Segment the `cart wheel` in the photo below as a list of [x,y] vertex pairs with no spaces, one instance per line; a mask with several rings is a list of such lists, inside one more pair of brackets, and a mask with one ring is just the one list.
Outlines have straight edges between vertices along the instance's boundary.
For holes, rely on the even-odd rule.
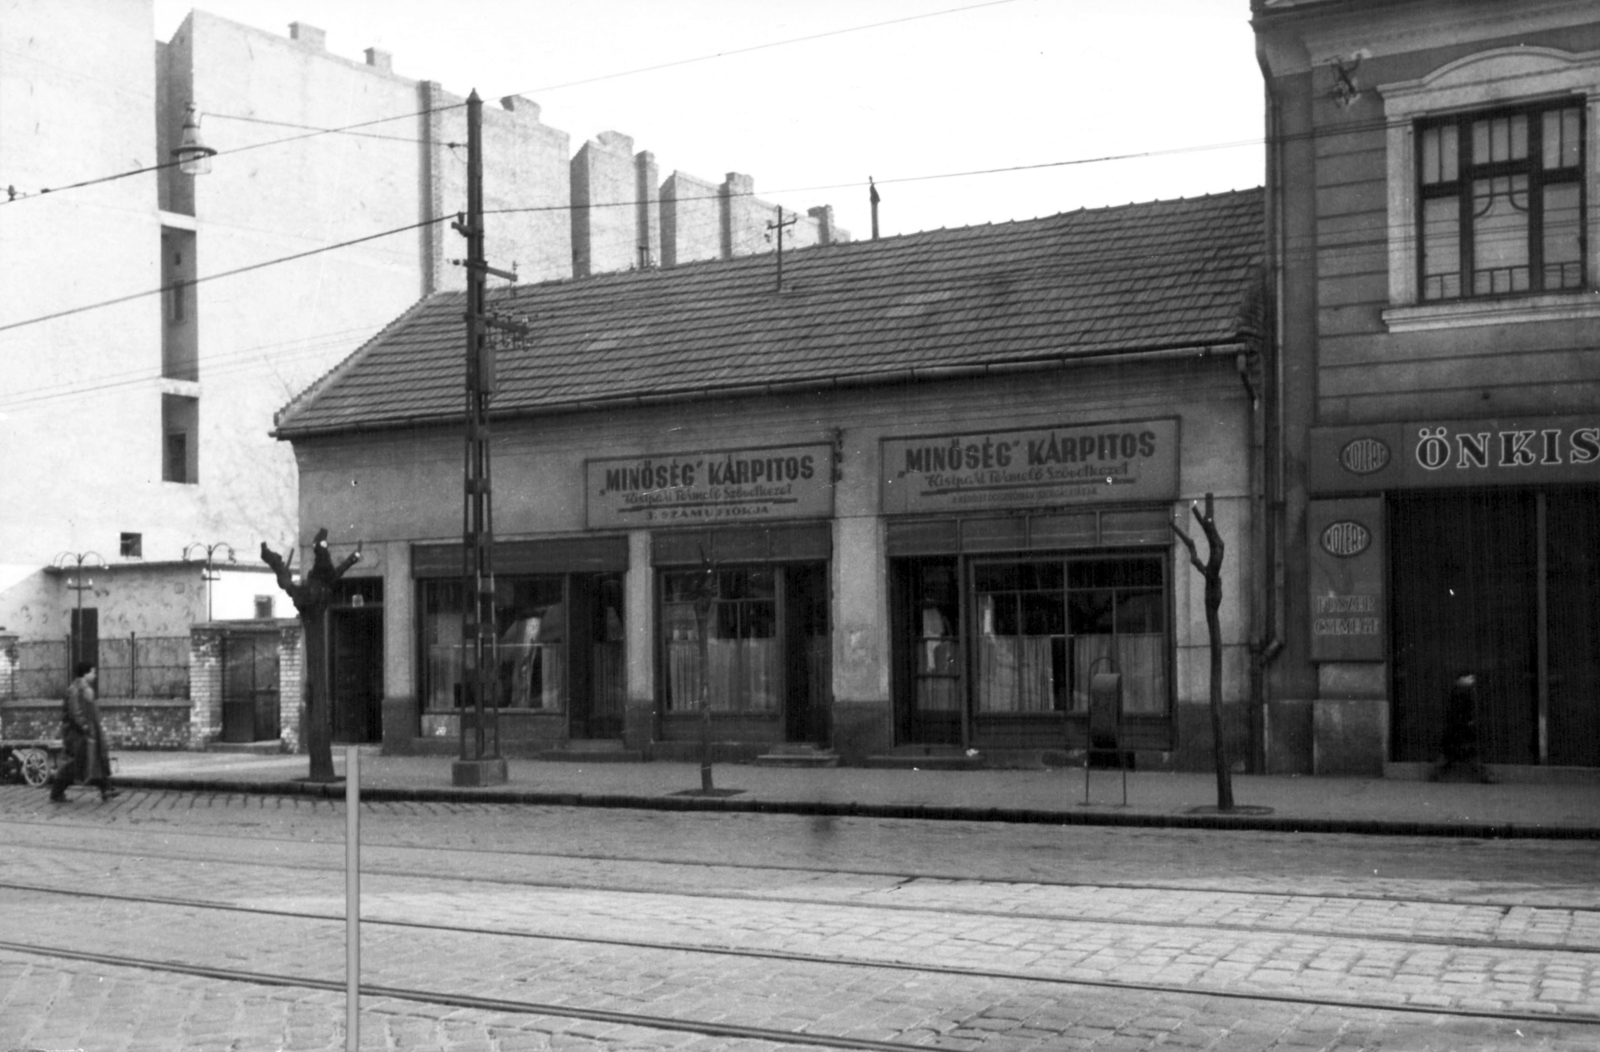
[[52,772],[48,754],[44,749],[30,748],[19,751],[20,768],[23,778],[28,785],[38,787],[46,784]]

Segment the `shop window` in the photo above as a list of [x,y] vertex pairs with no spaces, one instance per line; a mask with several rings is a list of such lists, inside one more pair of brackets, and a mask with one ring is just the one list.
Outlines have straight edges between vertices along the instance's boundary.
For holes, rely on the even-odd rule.
[[[620,574],[558,574],[498,576],[494,597],[495,671],[492,704],[504,709],[563,714],[570,709],[572,683],[579,682],[590,717],[620,714],[626,680],[624,661]],[[465,661],[463,587],[458,580],[426,580],[419,583],[423,694],[427,711],[451,711],[462,704]],[[573,617],[574,601],[581,616]]]
[[1574,54],[1541,46],[1487,51],[1451,62],[1420,80],[1379,86],[1387,123],[1389,304],[1383,318],[1391,331],[1600,316],[1600,306],[1574,294],[1592,286],[1596,273],[1594,123],[1600,102],[1600,53]]
[[976,611],[976,707],[979,714],[1087,712],[1090,677],[1101,670],[1122,673],[1125,711],[1134,715],[1164,715],[1168,708],[1166,608],[1163,559],[1152,556],[1061,561],[980,563],[973,569],[973,592]]
[[[661,622],[665,651],[667,711],[698,712],[703,689],[712,712],[776,715],[780,708],[781,654],[778,633],[778,569],[751,568],[673,571],[663,573]],[[701,644],[702,623],[705,639]]]

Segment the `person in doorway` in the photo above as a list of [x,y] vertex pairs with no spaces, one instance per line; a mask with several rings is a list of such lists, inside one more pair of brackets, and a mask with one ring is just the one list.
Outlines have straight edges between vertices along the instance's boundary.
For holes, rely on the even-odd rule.
[[1476,677],[1473,672],[1462,673],[1454,682],[1446,706],[1440,758],[1431,775],[1431,780],[1468,780],[1486,782],[1492,781],[1481,759],[1477,715]]
[[62,734],[65,756],[51,780],[51,802],[66,802],[65,789],[79,779],[98,789],[103,801],[118,795],[118,791],[109,784],[110,758],[95,699],[96,669],[92,663],[80,662],[74,669],[74,678],[65,695],[62,718]]

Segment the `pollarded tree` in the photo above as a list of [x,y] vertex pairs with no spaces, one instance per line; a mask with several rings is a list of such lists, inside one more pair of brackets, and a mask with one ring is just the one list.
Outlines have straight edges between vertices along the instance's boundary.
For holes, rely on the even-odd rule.
[[306,684],[306,735],[310,762],[309,781],[330,782],[336,780],[331,751],[332,721],[328,659],[328,607],[333,599],[335,583],[361,558],[360,545],[337,566],[333,564],[327,542],[328,531],[324,527],[315,534],[313,567],[300,583],[295,582],[284,560],[263,541],[260,557],[274,572],[279,587],[291,597],[304,629],[304,672]]

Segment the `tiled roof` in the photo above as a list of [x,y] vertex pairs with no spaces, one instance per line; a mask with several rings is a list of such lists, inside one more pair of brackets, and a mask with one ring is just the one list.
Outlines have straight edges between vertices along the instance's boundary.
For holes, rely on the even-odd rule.
[[[500,354],[493,415],[562,411],[646,399],[705,396],[769,386],[889,382],[971,368],[1228,343],[1239,339],[1242,305],[1251,299],[1261,257],[1262,194],[1256,190],[1075,212],[1039,219],[813,247],[783,254],[783,293],[776,292],[776,259],[770,254],[532,285],[491,288],[490,309],[528,321],[533,332],[526,350]],[[448,422],[459,418],[463,409],[464,293],[440,293],[420,301],[278,414],[281,436]]]

